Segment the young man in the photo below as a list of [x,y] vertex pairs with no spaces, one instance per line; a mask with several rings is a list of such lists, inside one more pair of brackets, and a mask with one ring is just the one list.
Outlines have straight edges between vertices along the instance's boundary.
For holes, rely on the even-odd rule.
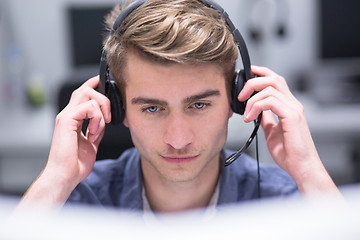
[[[230,107],[230,91],[238,55],[238,49],[233,37],[220,13],[197,0],[149,0],[133,11],[105,43],[108,64],[116,80],[124,101],[125,117],[123,122],[130,130],[135,149],[129,150],[117,160],[102,161],[95,164],[95,156],[104,131],[105,124],[111,121],[110,102],[105,96],[94,90],[99,83],[98,76],[90,79],[74,92],[67,107],[57,116],[51,149],[46,167],[24,196],[19,207],[38,202],[45,206],[61,206],[68,200],[72,202],[104,205],[130,209],[170,212],[236,202],[257,198],[257,184],[256,163],[244,154],[229,167],[223,167],[224,158],[231,154],[224,147],[227,136],[227,123],[233,113]],[[290,92],[284,79],[267,68],[252,66],[252,72],[260,77],[248,80],[238,97],[239,102],[248,100],[244,115],[245,122],[253,121],[263,112],[262,126],[269,150],[279,167],[261,167],[261,192],[263,197],[288,195],[298,191],[305,195],[326,192],[340,194],[320,160],[310,134],[302,106]],[[110,28],[121,11],[117,7],[107,19]],[[80,132],[84,119],[90,119],[86,137]],[[273,113],[279,118],[276,122]]]

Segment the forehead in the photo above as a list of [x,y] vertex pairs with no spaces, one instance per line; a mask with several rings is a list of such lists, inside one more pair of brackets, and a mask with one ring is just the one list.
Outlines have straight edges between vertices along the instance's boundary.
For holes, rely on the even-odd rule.
[[164,63],[155,61],[142,57],[135,53],[129,52],[127,55],[127,62],[124,71],[124,76],[126,83],[126,96],[130,90],[142,91],[147,89],[155,93],[157,89],[164,88],[172,90],[186,91],[189,86],[195,90],[197,88],[203,88],[206,84],[210,88],[221,88],[225,86],[225,76],[223,68],[214,63]]

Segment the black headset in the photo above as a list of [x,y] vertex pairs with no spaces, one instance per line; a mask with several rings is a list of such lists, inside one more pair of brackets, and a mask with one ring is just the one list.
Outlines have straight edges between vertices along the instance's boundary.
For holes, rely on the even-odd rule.
[[[231,107],[234,112],[243,115],[245,110],[246,102],[240,102],[237,98],[246,81],[256,76],[251,71],[251,66],[249,54],[245,42],[238,29],[234,25],[230,19],[229,16],[223,8],[216,3],[210,0],[204,0],[204,4],[209,7],[218,11],[222,15],[231,31],[238,46],[243,65],[243,69],[235,73],[234,79],[232,83],[231,98]],[[111,103],[112,124],[118,124],[122,122],[125,116],[125,112],[123,107],[123,103],[121,95],[112,76],[111,72],[106,60],[106,53],[104,49],[101,56],[100,67],[100,82],[96,90],[108,97]],[[134,10],[147,1],[148,0],[137,0],[124,9],[118,17],[113,25],[110,36],[114,34],[126,17]],[[237,152],[225,160],[225,165],[228,165],[237,159],[249,146],[256,135],[261,119],[261,113],[255,122],[255,126],[254,130],[246,144]]]

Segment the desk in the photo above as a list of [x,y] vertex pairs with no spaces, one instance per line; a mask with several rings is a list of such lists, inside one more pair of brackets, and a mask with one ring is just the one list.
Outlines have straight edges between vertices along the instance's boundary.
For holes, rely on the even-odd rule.
[[355,150],[359,154],[360,142],[360,105],[331,105],[315,104],[308,99],[300,98],[304,105],[306,114],[311,132],[320,157],[330,174],[338,185],[347,184],[352,182],[359,177],[355,176],[360,174],[356,169],[356,164],[360,164],[360,159],[353,159]]
[[46,106],[40,109],[24,108],[9,108],[2,111],[0,121],[0,131],[1,135],[0,142],[0,192],[17,193],[23,192],[36,177],[40,172],[46,162],[51,141],[55,116],[55,112],[52,106]]

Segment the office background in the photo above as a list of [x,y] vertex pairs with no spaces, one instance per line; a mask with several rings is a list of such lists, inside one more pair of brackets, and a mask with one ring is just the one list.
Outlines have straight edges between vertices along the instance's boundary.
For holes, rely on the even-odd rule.
[[[360,181],[360,71],[359,67],[360,61],[360,18],[354,14],[360,10],[360,3],[355,0],[301,0],[218,0],[219,4],[226,10],[246,40],[253,64],[267,66],[285,77],[294,95],[303,103],[313,137],[321,158],[331,175],[339,186],[351,184]],[[59,108],[59,93],[64,84],[83,81],[92,76],[98,74],[98,60],[100,56],[100,45],[101,25],[97,19],[102,19],[102,14],[119,1],[107,0],[100,1],[90,0],[0,0],[0,194],[18,195],[23,193],[40,172],[46,162],[51,140],[55,117]],[[237,148],[244,143],[251,132],[252,124],[244,124],[240,116],[234,116],[230,121],[228,148]],[[260,160],[265,163],[272,163],[260,131]],[[248,154],[253,154],[253,145]]]

